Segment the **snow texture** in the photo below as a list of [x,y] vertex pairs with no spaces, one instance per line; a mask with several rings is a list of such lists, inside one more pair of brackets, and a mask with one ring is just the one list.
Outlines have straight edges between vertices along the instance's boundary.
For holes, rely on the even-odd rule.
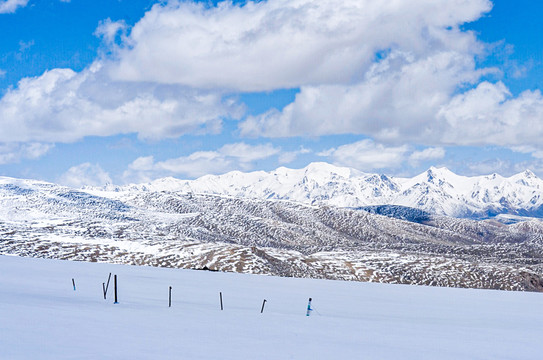
[[[0,256],[0,359],[194,359],[418,359],[540,359],[543,315],[540,310],[541,294],[482,290],[471,290],[286,278],[157,268],[34,259]],[[107,300],[103,300],[102,285],[110,272],[119,276],[119,304],[113,304],[111,283]],[[313,297],[313,312],[309,318],[305,316],[308,297]],[[172,308],[168,307],[168,286],[173,286]],[[223,293],[225,311],[220,311],[219,292]],[[259,313],[263,299],[267,300],[264,314]],[[72,289],[72,277],[76,280],[77,290]]]

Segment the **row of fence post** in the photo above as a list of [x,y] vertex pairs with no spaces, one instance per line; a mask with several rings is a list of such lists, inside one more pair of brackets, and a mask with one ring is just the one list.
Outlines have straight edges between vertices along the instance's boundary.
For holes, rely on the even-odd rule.
[[[112,273],[109,273],[107,283],[105,282],[102,283],[102,287],[104,300],[106,300]],[[118,304],[117,281],[117,276],[115,273],[114,278],[114,304]],[[169,286],[168,299],[168,307],[172,307],[172,286]],[[310,297],[307,308],[306,316],[310,316],[310,312],[312,311],[311,304],[312,299]],[[223,297],[222,292],[219,292],[220,306],[221,311],[225,310],[224,309],[223,302]],[[268,300],[264,299],[262,305],[260,313],[264,312],[265,305]],[[75,278],[72,278],[73,291],[76,291],[76,287]]]

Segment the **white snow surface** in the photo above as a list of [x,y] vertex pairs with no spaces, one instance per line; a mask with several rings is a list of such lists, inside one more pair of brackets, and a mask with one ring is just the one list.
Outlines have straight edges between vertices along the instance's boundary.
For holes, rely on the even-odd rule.
[[163,191],[218,195],[249,198],[287,200],[309,204],[323,204],[341,207],[358,207],[376,205],[400,205],[424,210],[434,214],[456,217],[486,217],[487,215],[508,214],[539,217],[543,216],[543,180],[528,170],[507,178],[496,174],[471,177],[457,175],[445,168],[432,167],[423,173],[412,178],[396,178],[384,175],[364,173],[354,169],[339,167],[325,163],[313,163],[302,169],[290,169],[282,167],[270,172],[259,171],[247,173],[235,171],[220,175],[207,175],[195,180],[180,180],[170,177],[144,184],[121,186],[107,186],[103,188],[86,188],[85,191],[111,198],[122,198],[123,194],[138,191]]
[[[540,341],[543,335],[542,295],[538,293],[491,291],[302,279],[78,262],[0,256],[0,359],[332,359],[541,359]],[[119,276],[119,304],[113,304],[111,282],[107,300],[103,299],[102,286],[110,272]],[[310,317],[305,316],[308,297],[312,297],[314,310]],[[168,286],[173,286],[172,308],[168,307]],[[219,292],[223,293],[224,311],[219,307]],[[267,300],[264,313],[260,313],[263,298]],[[72,277],[76,279],[77,291],[72,288]]]

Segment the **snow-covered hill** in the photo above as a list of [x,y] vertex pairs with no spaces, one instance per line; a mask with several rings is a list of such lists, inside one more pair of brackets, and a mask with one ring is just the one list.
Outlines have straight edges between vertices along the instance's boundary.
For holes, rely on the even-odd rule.
[[516,290],[543,291],[543,221],[534,218],[508,225],[492,220],[479,221],[439,216],[411,208],[395,206],[374,206],[361,210],[324,205],[310,205],[297,202],[131,188],[104,190],[82,191],[44,182],[1,178],[0,183],[0,254],[198,269],[204,268],[248,273],[394,283]]
[[[541,294],[482,290],[455,289],[255,276],[236,274],[32,259],[0,256],[0,358],[12,360],[35,359],[47,360],[80,359],[214,359],[234,360],[245,359],[275,360],[280,359],[314,360],[351,359],[409,360],[434,359],[498,359],[535,360],[541,358],[542,321]],[[102,283],[107,281],[109,272],[118,275],[118,304],[113,304],[112,284],[110,284],[107,299],[103,298]],[[314,310],[307,318],[306,309],[309,296]],[[172,286],[172,306],[168,307],[168,288]],[[223,294],[224,310],[220,311],[219,292]],[[72,277],[76,282],[76,292],[72,287]],[[260,306],[267,299],[263,314]]]
[[221,175],[208,175],[195,180],[179,180],[172,178],[160,179],[148,184],[133,185],[121,187],[109,187],[109,189],[123,192],[136,190],[153,191],[168,191],[188,193],[211,194],[247,198],[289,200],[309,204],[321,204],[354,208],[375,205],[398,205],[419,209],[434,214],[456,217],[481,219],[503,214],[537,217],[543,217],[543,181],[529,171],[506,178],[496,174],[485,176],[468,177],[457,175],[445,168],[431,168],[425,172],[412,178],[395,178],[384,175],[363,173],[353,169],[335,166],[325,163],[313,163],[302,169],[289,169],[282,167],[270,172],[261,171],[246,173],[236,171]]

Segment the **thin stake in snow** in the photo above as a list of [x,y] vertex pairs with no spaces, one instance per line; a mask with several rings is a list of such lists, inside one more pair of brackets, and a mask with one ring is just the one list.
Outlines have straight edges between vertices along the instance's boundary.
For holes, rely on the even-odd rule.
[[263,302],[261,310],[261,313],[263,313],[265,304],[267,301],[268,300],[264,299]]
[[171,298],[172,288],[173,287],[169,286],[169,307],[171,307]]
[[311,308],[311,304],[312,298],[309,298],[307,309],[307,311],[306,316],[310,316],[310,312],[314,309]]
[[111,277],[111,275],[113,274],[109,273],[107,284],[104,289],[103,292],[104,290],[104,299],[106,299],[106,297],[110,281]]
[[220,292],[220,300],[221,312],[223,309],[223,305],[222,292]]
[[105,301],[106,298],[106,290],[105,283],[102,283],[103,287],[103,295]]
[[114,304],[118,304],[117,291],[117,275],[114,275]]
[[76,291],[76,286],[74,278],[72,278],[73,290]]

